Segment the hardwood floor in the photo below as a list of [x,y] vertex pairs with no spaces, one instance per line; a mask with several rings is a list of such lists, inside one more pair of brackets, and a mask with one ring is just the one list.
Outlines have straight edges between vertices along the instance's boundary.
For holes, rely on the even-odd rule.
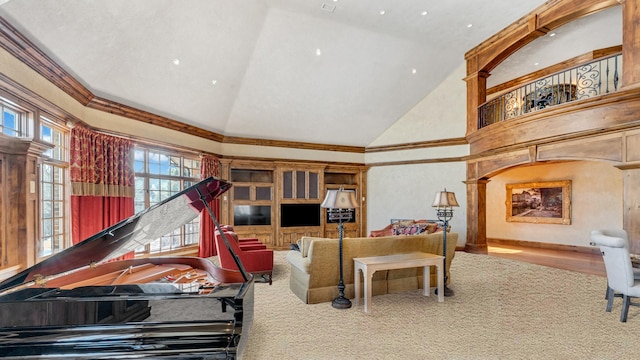
[[592,253],[529,247],[519,246],[515,245],[493,244],[489,244],[488,249],[488,255],[498,257],[511,259],[526,262],[547,266],[601,276],[606,276],[605,269],[602,257],[599,253]]

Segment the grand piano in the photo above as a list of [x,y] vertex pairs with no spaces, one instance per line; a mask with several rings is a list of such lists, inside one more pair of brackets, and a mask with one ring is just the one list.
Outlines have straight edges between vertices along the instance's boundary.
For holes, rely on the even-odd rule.
[[114,260],[192,220],[203,211],[209,214],[218,228],[219,224],[208,203],[228,190],[232,184],[216,178],[207,178],[166,200],[112,226],[0,283],[0,357],[20,359],[67,358],[80,359],[129,358],[215,359],[240,359],[252,325],[254,284],[253,276],[246,272],[239,258],[235,256],[239,271],[221,269],[206,259],[194,257],[163,257]]

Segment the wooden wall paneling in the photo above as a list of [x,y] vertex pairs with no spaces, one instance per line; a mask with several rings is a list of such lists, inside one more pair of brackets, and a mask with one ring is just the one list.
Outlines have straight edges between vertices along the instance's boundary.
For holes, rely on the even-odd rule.
[[631,253],[640,253],[640,168],[632,168],[630,169],[623,169],[623,207],[624,205],[623,218],[623,228],[627,231],[629,239]]
[[472,60],[475,64],[471,70],[468,66],[468,75],[480,71],[490,72],[502,61],[522,47],[551,30],[581,17],[609,7],[619,5],[618,0],[567,0],[563,1],[549,1],[542,5],[469,51],[464,55],[468,63]]
[[361,209],[360,208],[359,225],[359,236],[366,236],[368,227],[367,226],[367,198],[367,174],[369,167],[367,166],[361,166],[359,170],[359,176],[360,200],[359,198]]
[[620,91],[586,99],[552,106],[540,111],[523,115],[518,118],[488,126],[468,136],[471,154],[476,154],[501,148],[518,146],[525,147],[535,144],[551,143],[555,141],[563,141],[575,138],[580,138],[590,135],[597,135],[607,131],[613,131],[625,128],[632,129],[640,126],[640,87],[634,88],[624,88]]
[[[230,207],[230,192],[233,191],[233,186],[227,193],[223,194],[220,200],[220,212],[218,220],[220,224],[230,224]],[[220,158],[220,178],[226,180],[230,180],[230,160],[224,158]]]
[[7,172],[6,167],[7,163],[5,154],[0,153],[0,268],[4,268],[9,265],[8,252],[8,241],[9,237],[6,217],[7,209],[6,200],[8,196],[8,187],[6,182],[5,175]]
[[481,71],[468,74],[465,80],[467,83],[467,114],[466,121],[467,119],[466,135],[476,132],[478,129],[478,107],[486,101],[486,80],[489,75],[487,72]]
[[555,1],[547,2],[550,6],[542,6],[537,13],[538,22],[537,26],[542,27],[546,27],[550,29],[554,29],[567,23],[577,19],[607,8],[620,5],[619,0],[565,0],[563,1]]
[[640,85],[640,52],[640,6],[637,0],[619,0],[622,4],[623,30],[623,64],[622,81],[623,87],[630,86],[630,87]]
[[530,152],[527,148],[522,150],[510,152],[506,155],[500,155],[484,158],[474,160],[477,164],[477,171],[476,178],[487,178],[493,176],[502,171],[515,166],[520,165],[527,164],[535,161],[535,157],[532,157]]
[[623,162],[623,154],[624,146],[622,133],[617,133],[599,136],[595,136],[584,139],[569,141],[559,142],[548,145],[540,145],[538,148],[538,155],[537,159],[541,161],[550,160],[595,160],[619,163]]
[[633,163],[640,162],[640,130],[636,131],[631,131],[625,132],[624,145],[624,159],[626,163]]
[[486,230],[486,185],[489,181],[483,178],[478,180],[469,180],[465,181],[467,189],[467,237],[465,247],[465,251],[475,253],[487,253]]

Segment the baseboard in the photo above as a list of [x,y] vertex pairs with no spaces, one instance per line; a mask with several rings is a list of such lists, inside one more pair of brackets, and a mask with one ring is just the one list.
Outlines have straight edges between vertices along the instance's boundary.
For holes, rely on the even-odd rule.
[[581,253],[596,254],[600,255],[600,250],[596,247],[586,246],[582,246],[559,244],[548,243],[528,241],[505,239],[487,238],[487,246],[507,246],[526,247],[539,249],[552,250],[565,251]]

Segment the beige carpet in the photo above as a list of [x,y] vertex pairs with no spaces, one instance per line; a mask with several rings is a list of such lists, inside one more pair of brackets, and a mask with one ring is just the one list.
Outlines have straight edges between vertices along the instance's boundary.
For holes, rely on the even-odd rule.
[[640,307],[631,307],[627,324],[619,322],[621,299],[616,297],[612,313],[605,312],[606,278],[488,256],[458,252],[452,264],[452,287],[457,294],[438,304],[435,296],[425,297],[418,291],[376,296],[372,299],[372,312],[365,314],[361,305],[347,310],[336,310],[327,303],[308,305],[303,303],[288,289],[289,266],[285,259],[286,251],[276,251],[275,255],[274,280],[272,285],[256,283],[254,325],[247,344],[244,360],[283,359],[558,359],[593,359],[640,358]]

